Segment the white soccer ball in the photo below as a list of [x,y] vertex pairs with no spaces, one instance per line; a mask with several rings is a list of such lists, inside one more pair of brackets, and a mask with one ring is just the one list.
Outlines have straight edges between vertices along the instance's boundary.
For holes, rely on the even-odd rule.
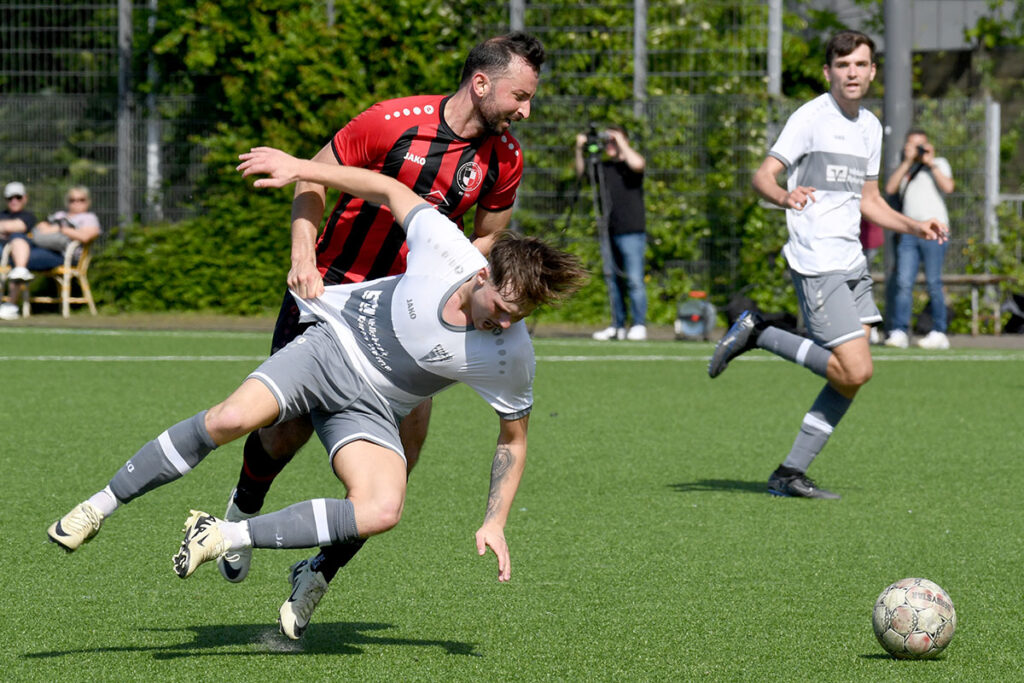
[[952,600],[942,588],[930,580],[919,578],[906,578],[892,584],[882,591],[875,604],[872,619],[875,635],[884,649],[896,658],[905,659],[925,659],[935,657],[947,647],[953,637],[956,626],[956,614]]

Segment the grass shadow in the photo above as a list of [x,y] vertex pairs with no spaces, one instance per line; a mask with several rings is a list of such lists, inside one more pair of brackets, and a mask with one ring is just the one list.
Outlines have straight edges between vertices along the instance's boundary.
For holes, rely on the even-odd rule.
[[944,656],[924,659],[914,659],[908,658],[902,659],[894,657],[892,655],[880,653],[874,653],[870,654],[860,654],[858,658],[872,660],[886,660],[896,662],[903,662],[912,663],[915,665],[919,665],[923,662],[940,662],[944,660]]
[[746,481],[730,479],[702,479],[692,482],[677,483],[668,485],[672,489],[679,493],[730,491],[744,493],[755,493],[767,496],[767,489],[765,481]]
[[310,631],[299,641],[293,641],[280,634],[277,629],[266,624],[241,624],[188,627],[184,629],[156,628],[139,630],[160,633],[192,632],[192,638],[186,642],[167,645],[137,646],[128,645],[23,653],[22,659],[43,659],[85,654],[110,653],[152,652],[154,659],[164,660],[198,656],[280,655],[319,654],[352,655],[362,654],[364,646],[389,646],[442,647],[447,654],[480,657],[475,644],[448,640],[398,638],[372,634],[395,627],[391,624],[358,622],[328,622],[314,624]]

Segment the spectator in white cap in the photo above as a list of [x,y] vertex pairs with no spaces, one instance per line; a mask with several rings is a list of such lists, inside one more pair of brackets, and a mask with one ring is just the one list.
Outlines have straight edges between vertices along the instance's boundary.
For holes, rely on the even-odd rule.
[[36,219],[33,213],[25,210],[28,198],[24,184],[20,182],[9,182],[4,189],[5,206],[0,212],[0,245],[5,244],[14,233],[25,233],[32,230],[36,223]]
[[[34,278],[31,271],[46,271],[64,263],[64,250],[74,241],[83,244],[88,244],[99,236],[101,231],[98,217],[90,211],[90,196],[88,188],[81,186],[71,187],[65,197],[66,209],[50,215],[47,220],[36,223],[32,216],[32,224],[36,226],[30,239],[24,232],[12,234],[11,254],[10,258],[13,267],[8,275],[8,294],[6,303],[0,304],[0,320],[12,320],[18,318],[18,306],[16,302],[20,299],[26,283]],[[15,185],[24,190],[20,183],[13,183],[7,186],[5,194]]]

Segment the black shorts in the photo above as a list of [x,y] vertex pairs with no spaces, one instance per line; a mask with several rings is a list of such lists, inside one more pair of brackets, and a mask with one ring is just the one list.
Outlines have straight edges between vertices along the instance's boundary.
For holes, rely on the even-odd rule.
[[276,321],[272,339],[271,356],[299,336],[314,323],[303,323],[299,321],[300,311],[296,301],[290,291],[286,289],[280,312]]

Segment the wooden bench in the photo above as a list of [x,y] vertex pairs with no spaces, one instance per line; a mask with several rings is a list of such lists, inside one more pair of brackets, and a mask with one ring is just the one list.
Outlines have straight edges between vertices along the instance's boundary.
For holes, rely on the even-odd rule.
[[[980,305],[979,288],[990,286],[1013,280],[1012,276],[1001,274],[983,273],[979,274],[942,274],[942,282],[943,286],[970,288],[971,294],[971,336],[978,336],[979,332]],[[993,309],[994,331],[996,335],[1001,334],[1001,302],[997,299],[992,303]],[[875,283],[885,283],[885,276],[881,273],[872,273],[871,277]],[[918,273],[914,284],[921,285],[926,284],[926,279],[923,273]]]

